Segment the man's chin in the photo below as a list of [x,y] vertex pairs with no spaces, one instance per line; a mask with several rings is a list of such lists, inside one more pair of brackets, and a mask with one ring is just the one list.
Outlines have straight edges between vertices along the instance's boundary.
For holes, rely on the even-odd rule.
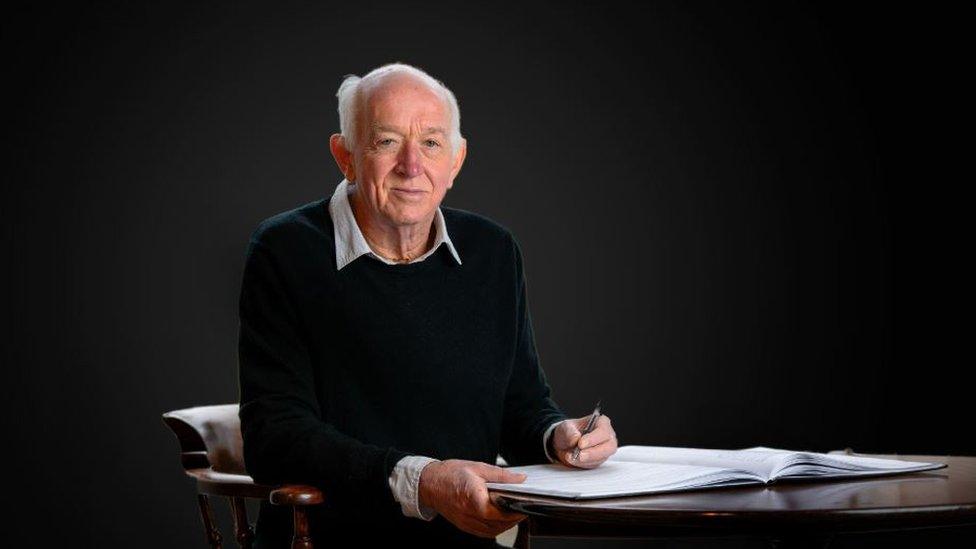
[[411,210],[405,210],[396,213],[389,218],[392,223],[398,226],[413,226],[427,222],[432,221],[433,217],[432,215],[433,211],[422,212]]

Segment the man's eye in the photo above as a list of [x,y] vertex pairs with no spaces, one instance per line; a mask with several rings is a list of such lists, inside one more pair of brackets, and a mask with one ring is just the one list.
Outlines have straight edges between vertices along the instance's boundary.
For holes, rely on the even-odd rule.
[[432,147],[436,147],[440,146],[439,142],[436,141],[436,140],[430,139],[425,142],[428,146]]
[[385,138],[387,139],[382,139],[377,142],[378,145],[384,146],[389,144],[393,142],[393,139],[389,138]]

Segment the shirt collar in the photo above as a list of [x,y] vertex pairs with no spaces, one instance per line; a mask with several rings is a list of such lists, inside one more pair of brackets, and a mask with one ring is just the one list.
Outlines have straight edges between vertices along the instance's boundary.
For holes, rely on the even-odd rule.
[[[399,264],[380,256],[372,251],[356,221],[349,200],[349,194],[355,190],[355,184],[351,184],[344,178],[337,186],[330,200],[329,211],[333,221],[337,271],[341,269],[362,255],[366,255],[390,265]],[[457,263],[462,264],[458,253],[449,236],[440,206],[436,210],[433,226],[435,233],[435,240],[431,249],[421,256],[408,263],[414,263],[423,261],[435,252],[442,243],[446,245]]]

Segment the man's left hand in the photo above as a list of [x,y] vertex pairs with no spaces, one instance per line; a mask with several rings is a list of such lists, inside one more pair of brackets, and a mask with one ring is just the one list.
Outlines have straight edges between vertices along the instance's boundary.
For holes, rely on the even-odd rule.
[[[552,434],[552,441],[558,461],[568,466],[591,469],[598,466],[617,451],[617,438],[608,416],[602,415],[598,418],[592,431],[582,436],[582,434],[591,416],[565,420],[556,426]],[[572,455],[576,447],[579,442],[580,451],[577,460],[572,460]]]

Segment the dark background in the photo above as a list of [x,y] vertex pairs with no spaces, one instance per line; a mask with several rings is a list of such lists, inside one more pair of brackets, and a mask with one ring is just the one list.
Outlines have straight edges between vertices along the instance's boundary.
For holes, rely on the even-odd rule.
[[[232,6],[112,4],[14,11],[5,18],[7,174],[0,214],[4,220],[5,408],[9,498],[44,520],[41,545],[92,547],[205,547],[190,482],[181,473],[175,439],[159,420],[162,411],[237,400],[237,302],[246,240],[261,219],[330,194],[341,177],[328,151],[328,136],[338,130],[335,93],[342,77],[397,60],[419,66],[449,86],[459,99],[469,156],[444,205],[477,211],[509,226],[523,247],[537,346],[557,401],[570,415],[584,416],[601,397],[622,443],[732,448],[760,445],[822,451],[850,447],[859,452],[973,454],[971,386],[959,377],[971,367],[967,211],[952,165],[968,146],[951,137],[958,128],[954,75],[961,69],[946,26],[953,16],[791,2],[575,6],[562,2],[526,5],[398,3]],[[15,541],[29,534],[28,520],[13,520]]]

